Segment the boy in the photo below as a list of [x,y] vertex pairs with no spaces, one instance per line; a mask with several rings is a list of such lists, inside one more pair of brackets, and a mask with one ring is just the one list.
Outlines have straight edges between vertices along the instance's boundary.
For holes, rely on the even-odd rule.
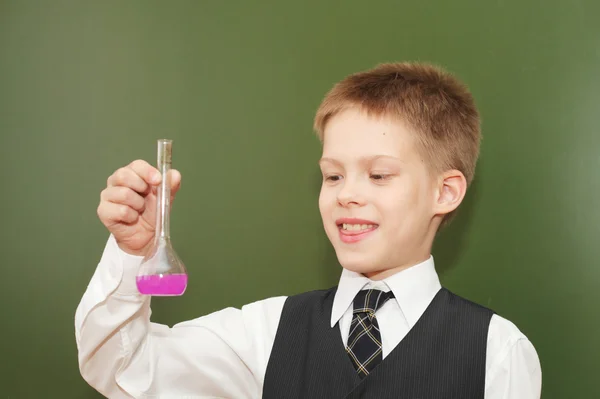
[[[75,320],[80,369],[85,381],[109,398],[441,398],[532,399],[541,397],[541,369],[535,349],[514,324],[485,308],[461,298],[441,287],[430,252],[437,230],[451,219],[472,180],[479,151],[480,132],[478,111],[467,88],[446,71],[423,63],[382,64],[374,69],[349,76],[330,90],[317,112],[314,125],[324,146],[320,166],[324,178],[318,203],[325,231],[343,268],[339,284],[333,289],[262,300],[237,309],[230,308],[170,327],[150,322],[150,298],[139,294],[134,283],[137,268],[154,235],[154,196],[150,188],[161,180],[156,170],[144,161],[136,161],[109,176],[97,213],[111,234],[99,264],[77,310]],[[173,196],[182,182],[179,172],[172,172]]]

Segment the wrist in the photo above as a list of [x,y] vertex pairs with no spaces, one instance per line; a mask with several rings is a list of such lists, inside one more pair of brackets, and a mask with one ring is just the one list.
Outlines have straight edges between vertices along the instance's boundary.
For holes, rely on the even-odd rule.
[[143,255],[129,252],[117,243],[113,235],[111,239],[115,248],[117,253],[117,257],[116,261],[121,265],[121,275],[116,277],[120,279],[116,292],[121,295],[141,295],[137,288],[136,279],[139,267],[144,257]]

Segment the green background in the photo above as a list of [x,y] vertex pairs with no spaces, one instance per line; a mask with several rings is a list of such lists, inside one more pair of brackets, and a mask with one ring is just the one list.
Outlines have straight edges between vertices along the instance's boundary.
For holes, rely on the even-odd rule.
[[73,321],[75,309],[98,262],[108,235],[96,216],[99,195],[112,171],[140,157],[155,164],[156,138],[173,138],[173,165],[183,173],[183,183],[171,219],[174,246],[188,267],[191,282],[183,298],[155,298],[153,320],[169,324],[274,295],[289,294],[335,285],[340,269],[321,227],[317,205],[320,146],[311,129],[314,112],[327,89],[348,74],[386,61],[417,60],[436,62],[458,75],[471,87],[482,113],[484,140],[476,179],[458,218],[436,243],[434,254],[444,284],[461,295],[490,307],[514,322],[533,341],[542,362],[544,399],[600,397],[597,380],[600,340],[598,246],[600,142],[597,125],[600,108],[600,1],[514,0],[343,1],[0,1],[0,121],[2,173],[0,396],[4,398],[99,398],[78,373]]

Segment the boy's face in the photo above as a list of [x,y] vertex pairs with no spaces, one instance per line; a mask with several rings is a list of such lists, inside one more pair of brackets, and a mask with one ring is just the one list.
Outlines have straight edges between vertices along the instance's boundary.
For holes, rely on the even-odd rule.
[[400,123],[389,118],[371,118],[356,108],[350,108],[332,117],[325,127],[323,153],[320,162],[323,179],[319,200],[320,211],[326,233],[332,243],[341,264],[344,268],[361,273],[373,279],[384,278],[402,269],[423,261],[429,257],[432,243],[440,220],[438,204],[440,200],[440,180],[431,176],[423,159],[417,151],[412,134]]

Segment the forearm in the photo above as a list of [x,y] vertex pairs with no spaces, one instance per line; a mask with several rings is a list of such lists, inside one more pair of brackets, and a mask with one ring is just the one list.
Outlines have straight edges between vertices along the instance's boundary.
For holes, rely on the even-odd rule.
[[136,261],[135,256],[123,261],[118,255],[112,236],[107,243],[103,256],[77,308],[75,319],[75,330],[79,365],[82,376],[90,385],[108,397],[136,397],[135,392],[125,393],[125,387],[119,385],[119,375],[128,365],[137,349],[144,344],[150,325],[150,299],[137,293],[135,289],[135,267],[130,263]]

